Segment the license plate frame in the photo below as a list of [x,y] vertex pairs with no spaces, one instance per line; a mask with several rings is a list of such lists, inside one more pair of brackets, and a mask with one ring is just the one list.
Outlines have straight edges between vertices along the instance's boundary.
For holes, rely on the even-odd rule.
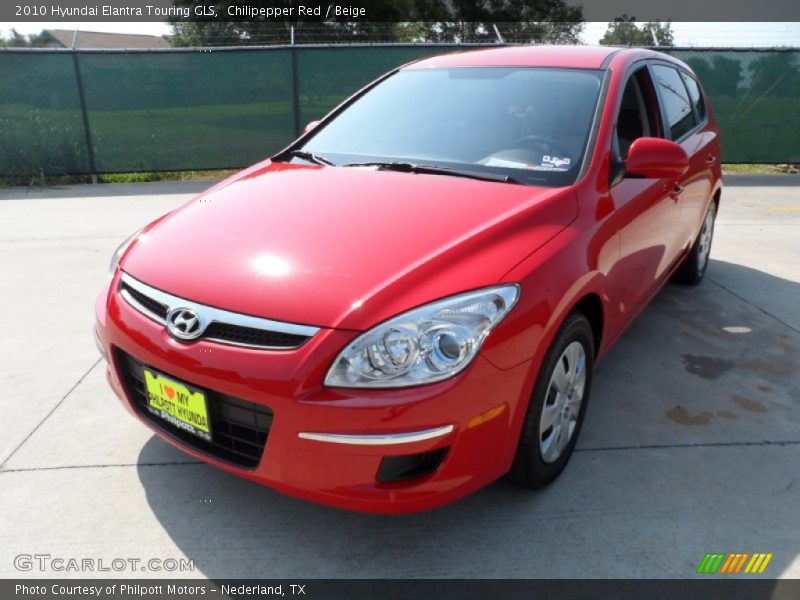
[[189,434],[209,442],[213,442],[213,436],[210,419],[208,399],[205,391],[146,366],[143,371],[147,410],[156,417]]

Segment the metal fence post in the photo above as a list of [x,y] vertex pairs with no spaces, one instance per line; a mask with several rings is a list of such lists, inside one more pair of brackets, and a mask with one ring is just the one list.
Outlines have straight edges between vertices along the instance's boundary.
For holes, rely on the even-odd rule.
[[295,136],[299,137],[301,133],[301,120],[300,109],[299,86],[299,81],[297,59],[297,55],[298,49],[293,46],[290,48],[291,64],[292,88],[292,102],[295,132]]
[[75,73],[78,92],[85,135],[85,141],[87,149],[87,153],[92,181],[95,185],[97,182],[97,171],[89,122],[83,83],[77,51],[73,48],[72,52],[73,64]]

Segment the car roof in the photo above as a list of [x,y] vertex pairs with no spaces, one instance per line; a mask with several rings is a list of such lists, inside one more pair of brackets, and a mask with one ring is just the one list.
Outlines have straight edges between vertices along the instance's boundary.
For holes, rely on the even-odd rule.
[[631,49],[623,49],[607,46],[528,45],[530,46],[510,46],[454,52],[426,58],[407,65],[406,69],[445,67],[493,66],[518,67],[550,67],[596,69],[605,68],[607,59],[618,52],[657,55],[657,53]]

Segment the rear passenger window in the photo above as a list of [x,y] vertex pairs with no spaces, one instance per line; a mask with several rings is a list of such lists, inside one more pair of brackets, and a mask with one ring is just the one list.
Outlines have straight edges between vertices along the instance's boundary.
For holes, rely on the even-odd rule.
[[691,101],[695,108],[698,119],[702,122],[706,116],[706,109],[704,99],[698,84],[692,77],[682,72],[682,76],[688,90]]
[[694,115],[686,88],[681,77],[676,69],[656,64],[653,68],[656,84],[665,112],[672,140],[676,140],[680,138],[694,127],[695,123]]

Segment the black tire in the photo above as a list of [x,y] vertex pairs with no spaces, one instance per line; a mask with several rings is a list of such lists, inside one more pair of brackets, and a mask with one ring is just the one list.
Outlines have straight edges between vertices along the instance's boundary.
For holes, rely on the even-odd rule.
[[[707,268],[713,236],[714,226],[716,215],[716,204],[713,200],[709,206],[699,233],[692,246],[691,250],[681,266],[677,270],[673,279],[675,282],[687,285],[698,285],[703,279]],[[708,247],[704,252],[701,246],[701,242],[707,227],[709,214],[710,216],[710,236],[708,239]]]
[[[562,325],[546,355],[535,385],[521,433],[517,451],[509,476],[512,482],[520,487],[528,489],[540,489],[555,480],[564,469],[572,454],[581,429],[590,394],[595,351],[593,330],[588,320],[583,314],[576,312],[570,315]],[[540,446],[540,421],[550,387],[551,379],[558,363],[565,351],[573,342],[579,342],[583,347],[585,354],[585,379],[582,401],[579,408],[572,437],[554,462],[544,462]]]

